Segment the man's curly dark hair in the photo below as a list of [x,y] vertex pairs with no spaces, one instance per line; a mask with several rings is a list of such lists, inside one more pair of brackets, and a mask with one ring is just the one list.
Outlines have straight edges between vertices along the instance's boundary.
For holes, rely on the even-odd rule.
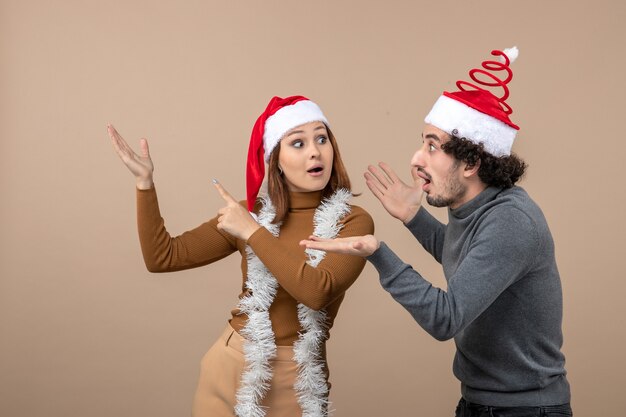
[[513,154],[508,156],[496,157],[484,150],[483,144],[476,144],[464,138],[460,138],[452,135],[450,140],[442,145],[442,149],[448,154],[452,155],[455,159],[465,162],[470,166],[474,166],[480,161],[478,173],[480,179],[489,186],[505,188],[510,188],[524,175],[527,165],[522,159]]

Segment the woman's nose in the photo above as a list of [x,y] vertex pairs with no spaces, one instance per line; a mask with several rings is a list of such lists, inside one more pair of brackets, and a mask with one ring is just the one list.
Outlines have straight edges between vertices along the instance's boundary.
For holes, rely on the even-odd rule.
[[321,153],[317,144],[313,144],[310,148],[310,157],[312,158],[316,158],[320,156],[321,154]]

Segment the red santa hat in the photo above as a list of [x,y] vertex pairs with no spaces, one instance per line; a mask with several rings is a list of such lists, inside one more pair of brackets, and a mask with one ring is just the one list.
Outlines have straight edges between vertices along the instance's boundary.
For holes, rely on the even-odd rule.
[[[426,123],[433,125],[453,136],[465,138],[476,144],[482,143],[486,151],[497,157],[510,155],[513,142],[519,127],[512,122],[509,117],[513,109],[505,102],[509,95],[507,84],[511,81],[513,74],[509,66],[517,57],[519,52],[517,46],[503,51],[494,50],[490,53],[494,56],[499,57],[498,61],[489,60],[482,62],[482,68],[475,68],[469,71],[469,76],[475,83],[458,80],[456,84],[460,91],[452,92],[445,92],[439,98],[425,119]],[[488,87],[502,89],[502,93],[499,97],[485,88]],[[506,71],[506,78],[502,79],[494,74],[501,71]]]
[[265,163],[269,161],[271,153],[286,133],[295,127],[311,122],[320,121],[328,125],[328,121],[317,104],[302,96],[293,96],[282,98],[274,96],[270,101],[265,110],[258,118],[253,128],[249,146],[246,171],[247,199],[248,210],[252,211],[260,188],[265,175]]

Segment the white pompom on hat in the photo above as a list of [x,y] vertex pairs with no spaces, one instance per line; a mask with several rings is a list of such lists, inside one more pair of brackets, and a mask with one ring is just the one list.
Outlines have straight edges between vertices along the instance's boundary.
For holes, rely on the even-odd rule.
[[[425,119],[426,123],[431,124],[451,135],[467,139],[477,144],[482,143],[486,151],[497,157],[510,155],[513,142],[519,127],[510,120],[509,116],[512,112],[511,107],[505,102],[509,95],[509,90],[507,84],[511,81],[513,74],[509,66],[517,57],[519,53],[518,48],[514,47],[503,51],[497,50],[491,51],[492,55],[499,57],[498,61],[491,60],[482,62],[482,68],[475,68],[469,71],[469,76],[476,84],[465,81],[457,81],[458,92],[445,92],[439,98]],[[503,95],[497,96],[483,87],[494,87],[503,89]],[[498,71],[505,71],[507,76],[504,81],[493,74]]]

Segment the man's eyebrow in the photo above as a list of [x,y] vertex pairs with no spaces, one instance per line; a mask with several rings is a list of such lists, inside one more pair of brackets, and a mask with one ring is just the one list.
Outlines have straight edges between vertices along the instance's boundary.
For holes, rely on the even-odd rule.
[[440,138],[436,135],[432,133],[430,133],[425,136],[426,137],[422,136],[427,139],[431,139],[438,142],[441,142]]

